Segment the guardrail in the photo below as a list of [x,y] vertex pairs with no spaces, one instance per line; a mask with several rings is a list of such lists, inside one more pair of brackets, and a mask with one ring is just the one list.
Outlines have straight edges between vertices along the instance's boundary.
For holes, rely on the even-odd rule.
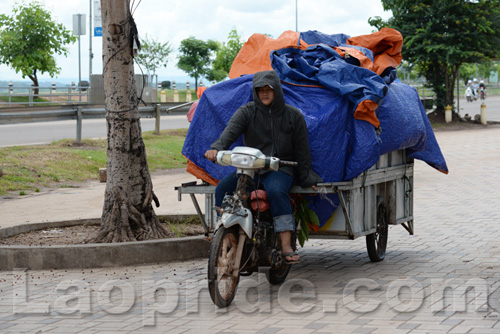
[[[22,111],[14,112],[10,111],[6,112],[0,110],[0,124],[22,123],[42,121],[61,120],[76,120],[76,142],[81,144],[82,124],[84,119],[90,119],[105,118],[106,112],[105,108],[86,108],[83,106],[76,106],[71,108],[47,111]],[[194,101],[173,106],[168,106],[157,104],[155,106],[141,107],[138,108],[140,118],[155,118],[155,134],[160,134],[160,116],[169,114],[175,110],[191,106],[196,101]]]
[[[89,86],[79,86],[73,85],[69,86],[57,87],[54,85],[49,87],[45,86],[14,86],[12,85],[0,87],[0,106],[8,105],[10,107],[18,105],[27,105],[31,106],[38,105],[63,104],[71,104],[76,102],[81,103],[85,103],[88,101],[89,93]],[[28,98],[28,101],[15,101],[21,97]],[[35,101],[35,98],[47,99],[47,101]],[[33,94],[37,88],[38,90],[39,94]]]

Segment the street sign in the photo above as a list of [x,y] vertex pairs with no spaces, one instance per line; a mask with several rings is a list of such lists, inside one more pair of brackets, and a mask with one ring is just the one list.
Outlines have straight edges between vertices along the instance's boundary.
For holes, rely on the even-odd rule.
[[101,4],[99,0],[95,0],[94,3],[94,36],[98,37],[102,37],[102,30],[101,11]]
[[86,15],[84,14],[74,14],[73,17],[73,33],[76,37],[77,36],[85,35],[86,33],[85,29],[86,25]]

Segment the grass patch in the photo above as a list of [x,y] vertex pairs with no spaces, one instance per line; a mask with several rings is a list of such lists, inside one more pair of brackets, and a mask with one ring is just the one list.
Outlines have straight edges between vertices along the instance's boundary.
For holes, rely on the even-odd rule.
[[[29,97],[27,96],[11,96],[10,100],[12,104],[13,103],[24,103],[29,104]],[[33,102],[48,102],[49,100],[43,98],[35,97],[37,98],[33,98]],[[0,101],[8,103],[9,101],[9,96],[0,96]]]
[[[81,144],[76,144],[72,140],[66,139],[45,145],[20,146],[0,148],[0,165],[3,170],[3,174],[0,178],[0,195],[6,196],[10,193],[23,194],[30,192],[38,192],[44,188],[64,188],[73,187],[77,183],[89,180],[97,180],[99,168],[106,168],[106,140],[83,140]],[[142,133],[146,149],[148,164],[150,171],[185,167],[186,161],[181,152],[188,129],[168,130],[161,131],[160,135],[155,135],[151,132]]]
[[186,236],[199,235],[205,233],[201,222],[197,216],[193,216],[180,220],[174,219],[170,219],[166,217],[159,217],[160,223],[169,231],[172,236],[177,238]]

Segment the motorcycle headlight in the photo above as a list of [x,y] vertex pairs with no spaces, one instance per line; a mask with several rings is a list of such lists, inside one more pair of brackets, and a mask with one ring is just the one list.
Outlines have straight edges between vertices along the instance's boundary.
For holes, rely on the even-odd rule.
[[231,157],[231,161],[232,165],[236,167],[240,167],[244,168],[253,167],[256,160],[256,157],[248,155],[242,154],[232,154]]

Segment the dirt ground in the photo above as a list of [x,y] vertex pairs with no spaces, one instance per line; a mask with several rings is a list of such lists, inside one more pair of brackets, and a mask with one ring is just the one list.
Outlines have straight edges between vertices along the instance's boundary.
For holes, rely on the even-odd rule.
[[[0,245],[16,245],[39,246],[70,245],[86,244],[98,231],[100,225],[79,225],[70,227],[52,228],[28,232],[2,239],[0,239]],[[160,220],[169,233],[169,238],[192,236],[203,235],[205,231],[199,220],[191,218],[185,221],[164,221]]]
[[500,122],[489,121],[487,125],[484,125],[479,122],[460,120],[456,114],[453,115],[452,122],[446,123],[443,115],[436,115],[435,113],[431,113],[427,115],[429,119],[432,124],[434,132],[445,131],[473,130],[481,130],[491,128],[496,128],[500,127]]

